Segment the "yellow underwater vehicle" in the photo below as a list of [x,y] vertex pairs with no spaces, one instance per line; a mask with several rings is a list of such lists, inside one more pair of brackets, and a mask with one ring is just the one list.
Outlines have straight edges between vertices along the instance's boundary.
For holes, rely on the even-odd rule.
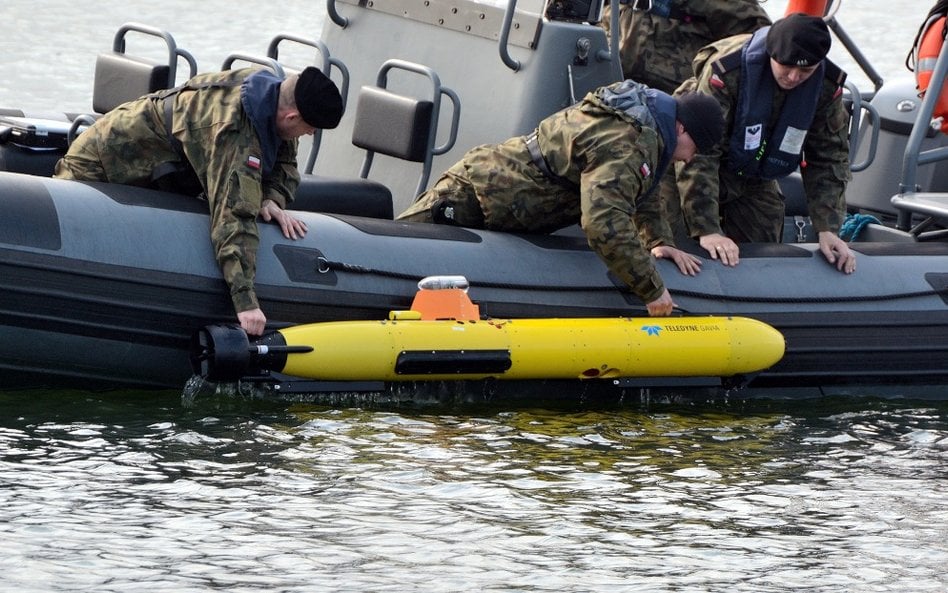
[[192,346],[193,372],[212,381],[232,381],[247,377],[260,378],[270,372],[319,381],[400,381],[482,379],[490,378],[516,380],[555,379],[587,380],[601,379],[697,377],[732,378],[753,374],[774,365],[783,357],[785,346],[782,334],[763,322],[741,317],[704,316],[659,318],[577,318],[499,319],[483,318],[467,293],[467,281],[462,276],[423,278],[410,310],[392,311],[386,320],[321,322],[290,327],[266,334],[254,342],[236,325],[209,325],[195,334]]

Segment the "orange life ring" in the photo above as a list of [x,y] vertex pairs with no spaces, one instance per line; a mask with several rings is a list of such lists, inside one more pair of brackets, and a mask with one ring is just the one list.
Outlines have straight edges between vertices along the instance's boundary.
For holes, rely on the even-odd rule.
[[[946,17],[942,16],[936,19],[932,19],[926,24],[917,47],[915,68],[917,89],[922,97],[929,88],[934,68],[943,45]],[[941,88],[941,93],[933,111],[933,118],[942,117],[941,131],[948,134],[948,88],[939,83],[936,88]]]
[[822,17],[826,14],[826,10],[830,0],[790,0],[783,16],[787,16],[794,13],[805,13],[810,15]]

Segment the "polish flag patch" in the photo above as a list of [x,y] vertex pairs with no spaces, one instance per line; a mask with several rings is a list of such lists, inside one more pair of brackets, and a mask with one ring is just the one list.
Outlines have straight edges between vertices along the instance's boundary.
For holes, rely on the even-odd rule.
[[651,175],[651,170],[648,164],[646,163],[642,163],[640,167],[640,171],[644,179]]
[[261,169],[261,162],[260,158],[253,156],[249,156],[246,162],[246,164],[249,168],[257,170]]
[[714,87],[720,89],[725,87],[724,82],[719,78],[717,74],[713,74],[709,80],[709,84]]

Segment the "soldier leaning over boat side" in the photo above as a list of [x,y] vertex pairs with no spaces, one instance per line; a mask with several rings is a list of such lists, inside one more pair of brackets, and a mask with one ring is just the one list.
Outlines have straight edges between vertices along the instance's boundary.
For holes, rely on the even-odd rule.
[[[619,52],[624,78],[632,79],[671,94],[683,82],[692,76],[692,60],[700,48],[725,37],[752,32],[771,23],[769,16],[756,0],[622,0],[619,11]],[[611,27],[611,4],[606,0],[600,23],[608,35]]]
[[855,271],[856,256],[837,234],[846,215],[845,190],[851,175],[849,165],[848,116],[841,99],[845,73],[825,58],[832,42],[828,28],[822,18],[796,13],[777,21],[774,25],[751,34],[727,38],[702,49],[694,60],[695,76],[681,85],[675,94],[697,91],[716,97],[724,112],[727,125],[722,141],[708,153],[676,168],[677,184],[663,182],[662,197],[670,217],[679,204],[688,232],[716,259],[727,265],[739,264],[739,242],[780,242],[785,208],[776,180],[800,169],[806,195],[809,215],[818,234],[820,250],[829,262],[847,274]]
[[310,67],[283,80],[268,71],[248,69],[233,70],[196,76],[181,86],[142,97],[113,109],[80,135],[57,165],[53,176],[66,179],[104,181],[179,192],[207,198],[211,216],[211,238],[217,260],[229,289],[238,320],[247,334],[262,335],[267,319],[259,306],[254,287],[258,241],[257,214],[266,222],[275,221],[289,240],[303,237],[307,231],[306,224],[285,212],[286,205],[293,199],[300,180],[296,159],[297,139],[319,128],[335,128],[342,115],[342,99],[336,85],[317,68]]
[[674,161],[685,161],[717,144],[724,127],[718,102],[700,93],[684,94],[675,99],[665,93],[628,80],[589,93],[580,102],[542,120],[534,133],[509,139],[504,143],[473,148],[397,219],[432,222],[511,232],[550,232],[579,222],[590,245],[613,273],[629,285],[653,316],[671,314],[674,304],[649,254],[672,259],[683,273],[692,275],[699,270],[700,260],[670,245],[670,230],[663,217],[657,189],[662,173]]

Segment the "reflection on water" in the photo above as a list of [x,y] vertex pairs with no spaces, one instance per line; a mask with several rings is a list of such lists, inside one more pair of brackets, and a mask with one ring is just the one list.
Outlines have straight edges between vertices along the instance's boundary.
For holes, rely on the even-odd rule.
[[942,590],[948,547],[945,463],[948,459],[948,405],[865,400],[794,404],[748,403],[719,406],[638,406],[601,410],[442,410],[433,414],[205,398],[183,409],[177,394],[0,393],[0,568],[11,591],[140,591],[143,583],[156,590],[380,591],[524,590],[721,591],[865,591]]

